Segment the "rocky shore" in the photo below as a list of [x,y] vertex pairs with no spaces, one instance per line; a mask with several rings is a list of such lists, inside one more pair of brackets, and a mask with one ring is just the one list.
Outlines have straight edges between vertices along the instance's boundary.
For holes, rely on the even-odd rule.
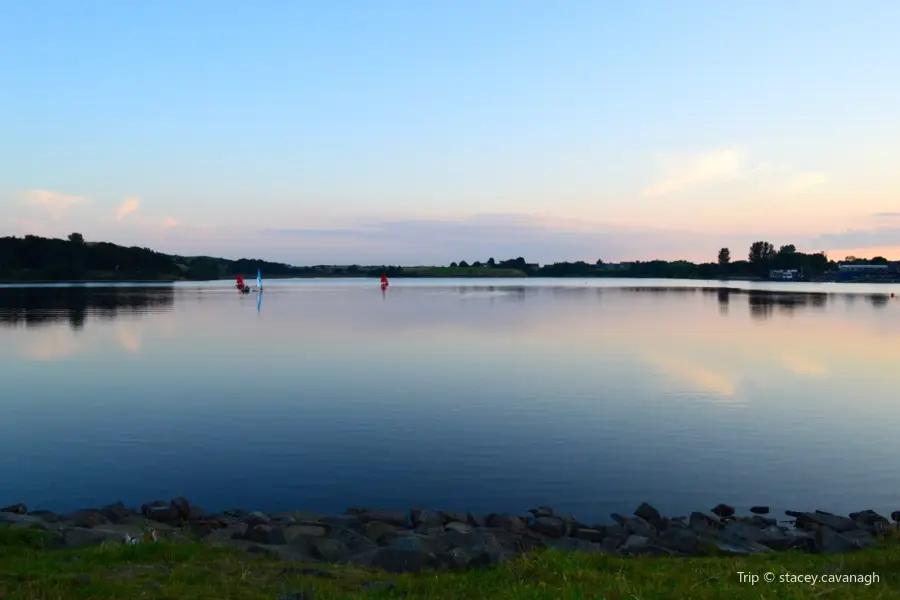
[[23,503],[0,508],[0,526],[41,528],[49,532],[57,548],[73,548],[112,543],[151,543],[158,539],[199,540],[302,563],[353,564],[397,572],[489,566],[528,551],[547,548],[624,556],[742,555],[793,550],[829,554],[852,552],[872,545],[880,537],[899,527],[900,511],[892,512],[891,520],[868,509],[842,516],[822,511],[786,511],[787,520],[777,520],[768,516],[768,507],[756,506],[746,515],[737,515],[734,508],[723,504],[682,517],[665,517],[649,504],[643,503],[630,515],[612,514],[610,524],[587,524],[542,505],[521,515],[496,513],[483,516],[459,512],[416,508],[409,511],[353,508],[340,515],[316,515],[298,511],[275,514],[238,510],[210,513],[180,497],[167,502],[158,500],[135,509],[118,502],[101,508],[80,510],[65,514],[29,509]]

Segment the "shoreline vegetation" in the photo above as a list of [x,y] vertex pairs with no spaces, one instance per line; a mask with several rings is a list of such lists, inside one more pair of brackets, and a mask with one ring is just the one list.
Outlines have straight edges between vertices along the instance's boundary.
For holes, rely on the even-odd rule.
[[[766,280],[772,278],[773,271],[792,271],[791,281],[838,281],[900,283],[900,262],[891,262],[882,257],[867,259],[847,257],[839,263],[829,259],[824,252],[805,253],[788,244],[777,249],[770,242],[758,241],[750,246],[745,260],[733,260],[729,248],[719,249],[715,262],[697,263],[683,260],[669,261],[660,260],[607,263],[600,259],[592,263],[581,261],[540,265],[528,262],[522,257],[507,260],[461,261],[444,266],[338,265],[297,266],[246,258],[235,260],[204,256],[189,257],[165,254],[146,248],[121,246],[105,242],[87,242],[81,234],[73,233],[65,240],[33,236],[0,238],[0,282],[9,283],[100,282],[109,281],[148,282],[201,281],[232,279],[239,273],[254,274],[259,268],[267,279],[294,278],[376,278],[385,272],[389,278],[516,278],[539,277],[566,278],[662,278],[708,280]],[[883,266],[883,270],[873,271],[841,272],[840,265]]]
[[235,509],[211,514],[180,497],[129,508],[120,503],[61,514],[14,504],[0,510],[0,596],[6,600],[42,598],[244,598],[248,600],[317,600],[348,597],[445,599],[472,598],[639,598],[643,600],[675,598],[820,598],[894,598],[900,591],[900,538],[897,533],[900,510],[886,517],[867,509],[844,516],[818,511],[786,511],[788,522],[769,517],[767,507],[753,507],[744,515],[724,504],[683,517],[667,518],[645,502],[630,515],[612,514],[609,524],[590,524],[543,506],[521,514],[497,513],[486,515],[428,509],[394,510],[352,508],[339,515],[317,515],[299,511],[270,514]]

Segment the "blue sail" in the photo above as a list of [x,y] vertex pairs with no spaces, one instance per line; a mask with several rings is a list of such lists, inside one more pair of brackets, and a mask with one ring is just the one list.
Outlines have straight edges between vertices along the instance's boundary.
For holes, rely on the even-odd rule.
[[258,269],[257,280],[257,285],[258,289],[262,289],[262,283],[261,274],[261,270]]

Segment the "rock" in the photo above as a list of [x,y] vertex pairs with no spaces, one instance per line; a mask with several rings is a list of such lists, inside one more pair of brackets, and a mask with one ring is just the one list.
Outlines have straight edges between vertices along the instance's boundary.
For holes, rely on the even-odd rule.
[[549,516],[536,517],[530,527],[531,529],[540,534],[553,538],[559,538],[567,535],[567,523],[558,518]]
[[249,513],[243,517],[243,520],[249,527],[253,527],[257,525],[267,525],[271,523],[271,518],[264,513],[256,511]]
[[466,522],[476,528],[483,527],[487,526],[486,520],[482,517],[468,512]]
[[169,503],[161,501],[156,501],[141,506],[141,513],[146,518],[157,522],[169,524],[180,522],[180,516],[178,508]]
[[650,545],[650,537],[635,535],[630,535],[621,546],[617,550],[619,554],[626,555],[634,554]]
[[349,553],[349,549],[347,545],[339,540],[328,538],[317,538],[312,541],[311,545],[314,556],[326,562],[343,562],[347,557]]
[[107,520],[113,523],[118,523],[127,517],[134,515],[137,512],[127,507],[120,501],[105,506],[98,510]]
[[435,555],[419,550],[389,546],[390,547],[379,548],[374,554],[371,560],[372,566],[391,572],[399,573],[406,572],[418,572],[431,565],[436,561]]
[[664,521],[659,511],[652,506],[645,502],[642,502],[634,512],[633,515],[652,525],[658,532],[664,528]]
[[406,512],[402,511],[387,510],[357,509],[361,511],[357,515],[360,522],[365,523],[373,521],[378,521],[403,528],[408,528],[411,524],[409,516]]
[[55,513],[51,511],[45,510],[35,510],[27,513],[29,516],[36,517],[47,523],[58,523],[60,520],[60,516]]
[[711,509],[712,513],[721,518],[725,518],[732,517],[735,513],[735,509],[728,505],[720,503]]
[[473,527],[467,523],[455,522],[450,522],[445,525],[445,530],[457,532],[463,534],[469,534],[473,531]]
[[612,554],[612,553],[616,553],[618,549],[624,542],[623,538],[616,536],[608,536],[603,539],[601,543],[601,547],[604,552]]
[[655,546],[669,550],[679,554],[692,555],[698,552],[700,545],[700,540],[695,532],[686,528],[669,528],[661,533],[653,542]]
[[91,528],[109,524],[110,522],[100,511],[92,509],[85,509],[76,511],[66,516],[65,520],[80,528]]
[[600,543],[607,535],[605,530],[593,528],[575,528],[572,533],[572,537],[591,542]]
[[288,542],[298,537],[309,538],[314,538],[325,537],[328,533],[328,528],[321,524],[307,523],[300,523],[287,526],[285,530],[285,536]]
[[444,523],[443,519],[439,512],[429,509],[413,508],[410,513],[412,524],[414,528],[439,528],[443,527]]
[[277,526],[259,524],[248,528],[243,539],[261,544],[270,545],[282,545],[287,543],[283,529]]
[[712,539],[714,545],[721,553],[729,555],[744,555],[768,553],[772,551],[770,548],[762,544],[748,540],[735,539]]
[[890,516],[892,520],[896,523],[900,523],[900,511],[893,511]]
[[612,513],[611,516],[616,522],[624,528],[625,535],[636,535],[642,537],[654,537],[658,533],[652,525],[640,517],[626,517],[617,513]]
[[504,514],[492,514],[488,516],[486,520],[488,527],[498,528],[515,533],[519,533],[525,531],[527,527],[521,519],[515,516],[503,513]]
[[690,514],[689,519],[689,528],[699,533],[711,533],[716,531],[723,525],[717,516],[695,511]]
[[601,544],[588,541],[588,540],[569,537],[564,537],[552,540],[547,544],[553,548],[561,551],[568,552],[603,553],[606,553]]
[[890,520],[870,509],[858,512],[850,513],[849,518],[871,533],[877,535],[885,534],[890,528]]
[[440,510],[439,513],[441,517],[444,524],[455,522],[468,523],[468,516],[466,513],[451,511]]
[[767,515],[770,511],[770,507],[763,505],[759,505],[750,507],[749,511],[754,514],[761,515]]
[[468,566],[472,562],[473,558],[464,548],[456,547],[447,550],[437,555],[435,560],[442,566],[451,569],[462,569]]
[[179,517],[183,520],[188,520],[191,516],[191,504],[187,499],[181,496],[179,496],[172,499],[170,503],[178,512]]
[[823,526],[828,527],[839,533],[858,529],[859,527],[852,519],[820,511],[813,512],[792,513],[796,520],[796,528],[815,530]]
[[534,518],[549,517],[555,516],[554,514],[554,510],[552,507],[544,506],[538,506],[540,507],[533,508],[528,511]]
[[814,535],[814,547],[817,552],[824,554],[828,554],[847,553],[862,549],[870,545],[873,541],[870,535],[866,532],[862,530],[855,530],[842,533],[836,531],[830,527],[824,526],[818,529]]
[[377,544],[387,545],[391,540],[401,535],[405,534],[408,530],[396,527],[380,521],[371,521],[365,524],[365,536]]
[[207,541],[215,544],[228,543],[232,540],[243,540],[249,527],[244,523],[238,523],[233,525],[232,525],[213,531],[204,538]]
[[28,512],[27,507],[24,503],[17,503],[5,507],[0,510],[0,512],[11,513],[16,514],[20,514],[24,515]]

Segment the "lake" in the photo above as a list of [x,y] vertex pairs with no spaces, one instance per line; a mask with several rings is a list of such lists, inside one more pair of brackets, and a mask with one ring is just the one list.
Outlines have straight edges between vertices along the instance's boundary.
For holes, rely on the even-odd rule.
[[396,280],[384,294],[373,280],[270,280],[262,297],[237,294],[231,281],[166,285],[0,286],[0,473],[0,505],[21,501],[32,507],[63,511],[121,500],[130,506],[182,494],[208,509],[343,511],[348,506],[404,507],[421,506],[482,512],[515,511],[546,503],[584,519],[607,521],[610,511],[629,513],[645,499],[666,514],[683,514],[724,502],[741,508],[768,503],[774,510],[818,508],[842,513],[869,508],[885,513],[900,509],[896,461],[900,453],[900,299],[888,296],[897,286],[642,280]]

